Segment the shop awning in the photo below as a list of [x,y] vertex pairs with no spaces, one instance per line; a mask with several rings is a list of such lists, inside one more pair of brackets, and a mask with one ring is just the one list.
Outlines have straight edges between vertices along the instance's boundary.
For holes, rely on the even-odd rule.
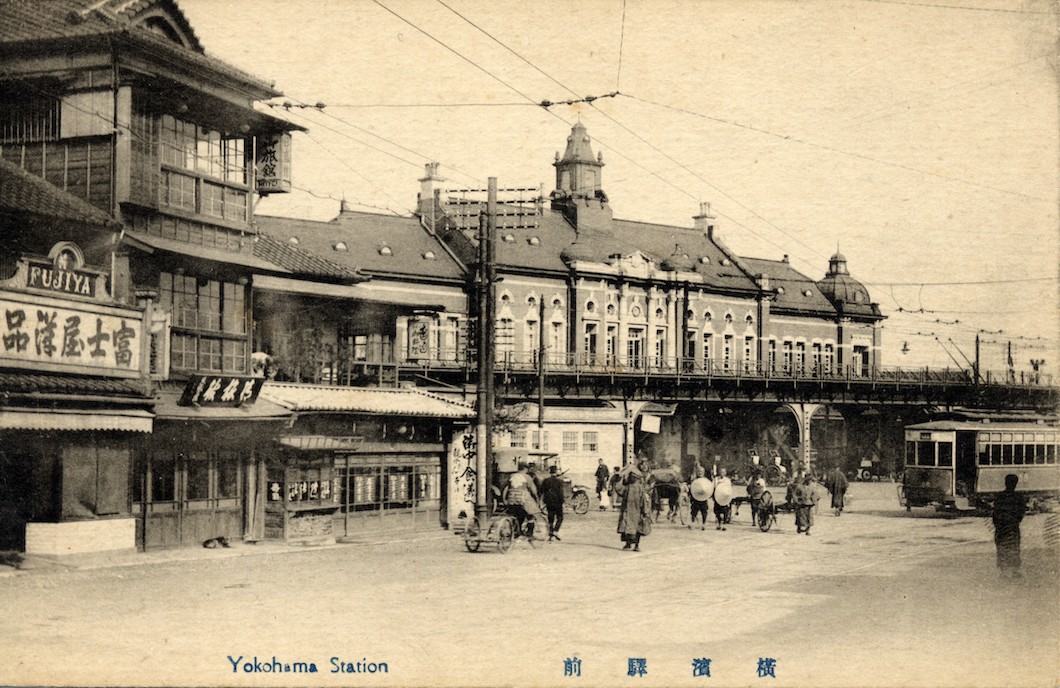
[[447,399],[441,396],[413,389],[395,388],[355,388],[266,382],[258,397],[280,404],[294,412],[343,412],[385,415],[463,419],[475,418],[476,413],[473,407],[460,401]]
[[19,408],[2,408],[0,412],[0,429],[79,431],[101,431],[152,432],[154,416],[150,412],[132,409],[128,410],[107,409],[81,410],[62,410]]
[[177,404],[183,393],[179,390],[162,390],[154,401],[155,416],[160,420],[186,420],[193,419],[205,421],[258,421],[281,420],[291,417],[291,411],[287,408],[260,397],[255,401],[238,407],[218,406],[184,406]]

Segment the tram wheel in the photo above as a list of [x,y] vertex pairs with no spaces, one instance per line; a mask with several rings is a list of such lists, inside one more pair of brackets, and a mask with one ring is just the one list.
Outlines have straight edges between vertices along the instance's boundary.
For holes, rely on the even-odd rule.
[[477,552],[481,544],[481,526],[477,517],[472,517],[466,524],[464,532],[464,543],[469,552]]
[[576,492],[571,499],[572,510],[579,515],[583,515],[587,513],[589,509],[589,500],[588,495],[584,492]]

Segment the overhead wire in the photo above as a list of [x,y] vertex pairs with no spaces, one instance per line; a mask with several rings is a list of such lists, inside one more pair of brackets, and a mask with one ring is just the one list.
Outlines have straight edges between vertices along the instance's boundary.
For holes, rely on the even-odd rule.
[[620,93],[622,96],[667,109],[723,124],[756,132],[786,141],[836,153],[842,155],[916,173],[964,184],[1030,200],[1050,202],[1046,199],[957,177],[884,160],[861,154],[852,152],[787,135],[777,133],[764,129],[700,113],[626,93]]

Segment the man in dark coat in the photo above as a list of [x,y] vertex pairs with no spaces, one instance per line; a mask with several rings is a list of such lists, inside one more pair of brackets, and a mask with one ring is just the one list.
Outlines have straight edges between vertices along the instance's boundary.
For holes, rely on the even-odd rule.
[[602,502],[602,494],[608,490],[608,485],[610,473],[602,458],[598,460],[598,466],[595,473],[596,481],[596,490],[598,501],[601,502],[599,507],[602,511],[607,509]]
[[617,530],[625,544],[624,550],[632,549],[638,552],[641,536],[650,534],[652,520],[650,499],[641,480],[642,474],[634,468],[627,476],[624,483],[619,485],[622,503]]
[[836,466],[826,479],[825,486],[831,494],[831,506],[835,511],[836,516],[840,516],[844,506],[845,496],[848,486],[848,481],[840,468]]
[[1009,473],[1005,478],[1005,491],[999,494],[993,505],[992,519],[993,523],[997,565],[1002,574],[1019,578],[1021,565],[1020,546],[1020,524],[1027,510],[1026,497],[1015,491],[1019,476]]
[[555,539],[561,541],[558,532],[563,522],[564,494],[564,482],[557,474],[557,466],[550,466],[550,476],[542,482],[541,489],[542,500],[546,509],[549,528],[549,540]]

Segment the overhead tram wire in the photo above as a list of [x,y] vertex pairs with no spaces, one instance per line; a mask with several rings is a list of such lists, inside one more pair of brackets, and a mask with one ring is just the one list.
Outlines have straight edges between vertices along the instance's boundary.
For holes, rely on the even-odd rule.
[[[323,104],[313,105],[302,103],[297,108],[319,112],[340,123],[376,138],[390,145],[428,161],[434,161],[434,158],[409,148],[341,118],[331,114],[324,109]],[[485,184],[483,180],[450,165],[443,163],[448,168],[480,184]],[[385,153],[385,152],[349,135],[322,124],[321,126],[341,135]],[[281,107],[290,112],[290,107],[285,104],[276,104],[268,103],[269,107]],[[418,167],[420,163],[412,163],[396,156],[392,156],[402,162],[408,163]],[[302,116],[306,121],[312,121],[308,117]]]
[[1048,202],[1048,199],[1041,198],[952,176],[925,170],[839,149],[786,135],[779,134],[756,127],[707,115],[671,105],[624,93],[620,95],[652,105],[723,124],[744,129],[788,141],[858,159],[955,182],[961,183],[1033,201]]
[[620,40],[617,71],[616,80],[616,92],[620,91],[621,72],[623,56],[624,42],[624,35],[625,23],[627,4],[626,0],[623,0],[622,19],[621,18]]
[[[402,204],[402,202],[392,196],[386,191],[375,184],[367,177],[347,162],[340,156],[332,151],[326,146],[311,136],[306,133],[306,138],[315,143],[334,158],[364,180],[370,186],[392,200],[400,206],[405,208],[409,215],[413,214],[412,210]],[[388,208],[392,212],[397,216],[401,214]]]
[[[794,236],[783,230],[704,179],[684,165],[661,150],[627,127],[596,107],[593,102],[597,98],[580,98],[579,102],[587,102],[594,110],[610,120],[683,169],[719,193],[728,198],[778,231],[820,256],[824,256]],[[482,33],[543,75],[569,92],[580,97],[580,94],[556,79],[508,46],[484,29],[440,0],[435,0]],[[657,173],[653,172],[610,146],[597,137],[596,141],[621,157],[640,167],[668,185],[685,194],[697,202],[701,199],[667,180]],[[747,227],[732,217],[719,213],[754,236],[782,250],[786,248],[772,241]],[[554,116],[568,124],[562,117],[547,109],[552,103],[544,100],[541,104]],[[796,256],[810,267],[814,264],[811,262]],[[479,69],[493,76],[489,72],[479,65],[472,63]],[[513,88],[515,92],[531,100],[528,96]],[[617,90],[607,97],[614,97],[620,94]],[[499,81],[507,85],[507,83],[494,76]],[[423,30],[413,25],[418,30]]]

